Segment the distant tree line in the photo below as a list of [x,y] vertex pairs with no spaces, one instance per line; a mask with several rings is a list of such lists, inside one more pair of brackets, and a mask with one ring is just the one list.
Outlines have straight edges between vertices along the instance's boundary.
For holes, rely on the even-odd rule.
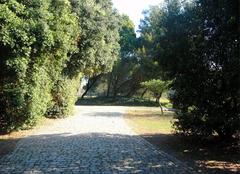
[[119,43],[120,15],[112,8],[112,4],[110,0],[33,0],[29,1],[21,0],[0,0],[0,132],[8,132],[12,130],[20,128],[24,129],[34,126],[39,118],[43,116],[50,117],[63,117],[71,113],[73,105],[76,100],[76,93],[80,83],[80,79],[84,76],[93,76],[110,71],[119,54]]

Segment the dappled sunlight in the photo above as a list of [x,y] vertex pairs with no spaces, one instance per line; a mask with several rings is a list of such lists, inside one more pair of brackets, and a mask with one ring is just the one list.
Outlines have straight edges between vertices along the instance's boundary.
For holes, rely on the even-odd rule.
[[[118,134],[98,133],[84,133],[76,135],[72,135],[67,133],[62,134],[51,134],[30,136],[27,138],[19,142],[18,147],[14,150],[15,155],[9,155],[2,159],[0,166],[0,171],[6,171],[10,172],[18,170],[26,172],[40,172],[44,173],[49,172],[60,172],[77,171],[85,173],[96,173],[100,171],[108,173],[120,172],[129,173],[142,173],[147,171],[152,172],[160,171],[168,173],[176,172],[180,167],[173,157],[172,159],[157,151],[140,139],[138,137]],[[20,159],[25,159],[20,162],[19,164]]]
[[238,163],[229,162],[216,160],[208,160],[210,161],[203,162],[199,162],[200,165],[207,168],[211,169],[215,169],[224,170],[231,172],[239,172],[240,168],[240,164]]

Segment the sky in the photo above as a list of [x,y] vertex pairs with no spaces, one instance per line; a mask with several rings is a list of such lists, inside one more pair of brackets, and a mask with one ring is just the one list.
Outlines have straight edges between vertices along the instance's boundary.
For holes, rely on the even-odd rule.
[[146,9],[151,5],[157,5],[162,2],[164,1],[162,0],[112,0],[113,3],[115,8],[121,13],[127,14],[134,23],[135,24],[135,28],[136,32],[138,30],[138,26],[140,23],[140,19],[143,18],[142,11]]

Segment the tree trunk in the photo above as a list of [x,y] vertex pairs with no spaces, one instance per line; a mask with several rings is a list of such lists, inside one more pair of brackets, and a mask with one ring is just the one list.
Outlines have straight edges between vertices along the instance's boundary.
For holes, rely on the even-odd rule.
[[98,75],[93,77],[88,80],[88,83],[87,83],[85,92],[82,94],[81,98],[83,99],[86,95],[90,89],[91,89],[101,76],[101,74]]
[[131,88],[127,94],[126,93],[126,97],[130,97],[133,96],[136,91],[135,92],[136,89],[135,88]]
[[136,84],[133,84],[129,91],[126,95],[126,97],[132,97],[136,92],[139,88],[139,85],[135,83]]
[[158,103],[161,110],[161,115],[165,114],[164,113],[160,100],[161,96],[162,96],[162,92],[158,94],[156,98],[156,102]]
[[108,85],[106,97],[109,97],[110,95],[111,86],[112,80],[112,71],[110,74],[109,72]]
[[141,97],[142,99],[143,97],[147,91],[148,89],[147,88],[142,92]]
[[86,89],[83,94],[82,93],[81,99],[83,99],[90,89],[91,88],[89,84],[89,81],[88,81]]
[[161,111],[162,116],[164,114],[162,106],[159,100],[159,104]]
[[118,92],[118,88],[117,88],[119,80],[118,76],[116,76],[116,80],[115,78],[113,85],[113,89],[112,87],[113,91],[112,90],[113,93],[113,98],[114,100],[117,96]]

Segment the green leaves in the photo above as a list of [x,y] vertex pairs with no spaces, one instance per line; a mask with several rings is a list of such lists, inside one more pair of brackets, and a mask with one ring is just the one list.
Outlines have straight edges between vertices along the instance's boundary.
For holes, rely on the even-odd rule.
[[[235,132],[239,131],[240,124],[239,95],[239,68],[240,64],[239,53],[239,33],[238,24],[236,20],[238,15],[237,1],[220,1],[213,1],[199,0],[191,2],[181,2],[178,0],[169,0],[163,7],[152,7],[146,16],[141,26],[141,38],[143,47],[142,51],[146,57],[158,62],[160,68],[155,72],[160,72],[165,79],[173,80],[172,88],[173,90],[172,101],[177,110],[177,120],[175,123],[177,130],[182,133],[206,136],[210,135],[215,131],[221,136],[231,137]],[[156,90],[158,88],[152,84]]]
[[169,87],[170,82],[166,81],[163,81],[158,79],[156,80],[157,79],[153,79],[145,82],[142,82],[141,85],[145,88],[146,88],[152,92],[155,93],[162,93],[166,90],[170,88]]
[[78,21],[80,28],[80,32],[81,38],[78,43],[79,52],[74,55],[71,59],[69,63],[69,67],[71,66],[74,71],[83,71],[89,77],[97,74],[109,72],[117,58],[119,46],[118,42],[119,38],[118,29],[118,25],[116,25],[117,15],[113,12],[112,5],[109,0],[105,1],[87,0],[82,1],[78,0],[72,0],[73,8],[74,12],[78,15]]
[[38,119],[45,114],[51,117],[63,117],[70,113],[72,107],[75,101],[77,89],[79,87],[80,79],[83,75],[90,77],[99,74],[111,71],[113,64],[118,58],[120,46],[119,45],[119,15],[112,9],[112,4],[110,0],[35,0],[28,1],[18,0],[12,0],[6,1],[2,0],[0,3],[0,68],[0,106],[1,110],[0,121],[0,131],[9,131],[13,129],[30,127],[37,123]]
[[[43,116],[46,111],[51,98],[51,90],[56,80],[58,80],[66,63],[69,58],[68,55],[77,50],[76,45],[76,40],[79,36],[78,24],[76,16],[71,13],[71,7],[69,2],[60,0],[56,1],[48,0],[19,1],[11,0],[0,4],[0,51],[1,49],[0,57],[1,75],[0,94],[1,98],[0,100],[1,108],[4,108],[0,120],[1,131],[8,131],[24,125],[24,127],[33,126],[39,117]],[[19,98],[21,102],[11,102]],[[8,91],[12,91],[10,94]]]

